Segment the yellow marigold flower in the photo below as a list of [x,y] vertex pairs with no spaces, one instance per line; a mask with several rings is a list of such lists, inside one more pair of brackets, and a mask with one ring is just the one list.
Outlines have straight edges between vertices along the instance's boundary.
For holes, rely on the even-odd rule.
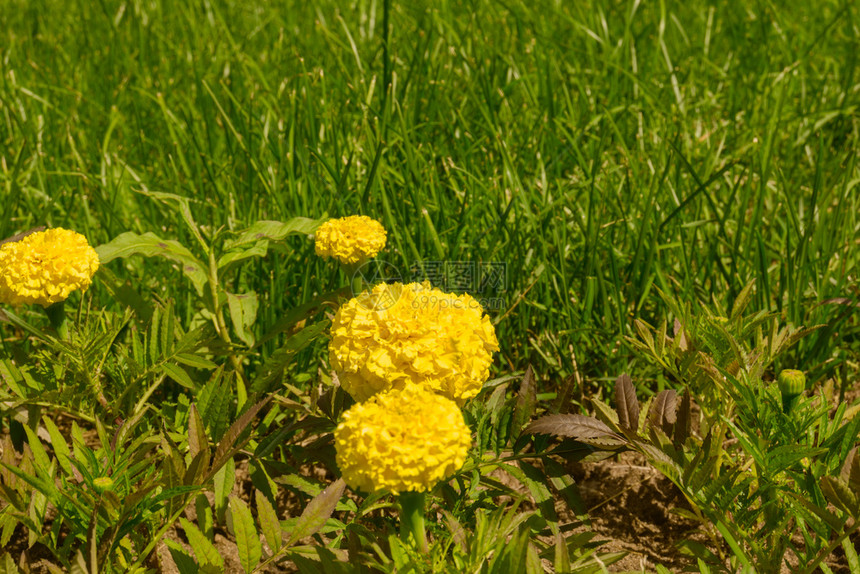
[[70,293],[78,289],[85,290],[89,287],[93,275],[99,267],[98,255],[82,234],[61,228],[55,228],[31,234],[18,241],[0,245],[0,302],[16,305],[27,303],[39,304],[46,307],[66,299]]
[[315,233],[315,251],[318,256],[332,257],[347,265],[356,264],[376,255],[385,246],[387,235],[383,226],[377,221],[366,216],[355,215],[343,218],[330,220],[321,225]]
[[425,282],[408,284],[381,284],[342,305],[335,315],[331,330],[330,361],[339,374],[342,386],[357,400],[362,401],[379,392],[393,388],[402,389],[411,384],[416,384],[459,402],[477,395],[488,376],[493,352],[499,349],[494,327],[478,302],[470,296],[445,293]]
[[421,388],[413,386],[402,391],[395,390],[379,394],[365,402],[356,404],[343,414],[341,421],[334,433],[337,463],[344,479],[352,487],[369,492],[386,489],[395,494],[405,491],[427,491],[439,481],[448,477],[464,464],[471,442],[471,434],[457,405],[452,401]]

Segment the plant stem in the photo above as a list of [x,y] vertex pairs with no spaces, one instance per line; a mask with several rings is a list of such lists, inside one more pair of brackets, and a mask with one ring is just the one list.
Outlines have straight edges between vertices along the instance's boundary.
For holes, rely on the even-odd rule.
[[60,301],[45,308],[45,311],[49,319],[51,325],[58,334],[60,339],[64,340],[68,340],[68,323],[65,308],[65,301]]
[[855,520],[854,524],[840,535],[828,546],[818,553],[818,554],[811,564],[808,565],[802,572],[802,574],[812,574],[824,560],[839,546],[856,531],[860,528],[860,520]]
[[358,262],[350,265],[346,264],[342,266],[343,270],[347,276],[347,281],[350,286],[352,297],[357,297],[364,289],[364,282],[362,273],[359,272],[360,267],[367,261],[362,260]]
[[420,552],[427,554],[429,550],[424,524],[424,512],[425,494],[422,492],[402,492],[399,497],[401,508],[401,540],[406,542],[411,534]]

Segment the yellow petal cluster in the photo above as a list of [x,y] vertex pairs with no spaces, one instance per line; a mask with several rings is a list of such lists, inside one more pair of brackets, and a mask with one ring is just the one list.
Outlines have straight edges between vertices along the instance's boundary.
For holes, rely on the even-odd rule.
[[15,305],[29,303],[46,307],[66,299],[70,293],[78,289],[85,290],[90,286],[92,277],[99,267],[99,257],[84,236],[76,232],[60,228],[55,228],[31,234],[18,241],[0,245],[0,302]]
[[471,443],[471,434],[457,405],[452,401],[421,388],[412,386],[402,391],[396,390],[379,394],[365,402],[356,404],[343,414],[341,421],[334,433],[336,448],[336,460],[344,479],[351,487],[370,492],[386,489],[395,494],[405,491],[426,491],[433,487],[437,482],[450,476],[463,465]]
[[477,394],[488,377],[493,353],[499,349],[494,327],[478,302],[470,296],[445,293],[425,283],[381,284],[342,305],[336,314],[331,328],[330,361],[339,374],[342,386],[358,401],[363,401],[375,394],[390,389],[402,389],[413,383],[461,403]]
[[344,264],[349,265],[358,263],[376,255],[386,244],[387,235],[383,226],[377,221],[366,216],[355,215],[343,218],[330,220],[321,225],[315,233],[315,251],[318,256],[332,257]]

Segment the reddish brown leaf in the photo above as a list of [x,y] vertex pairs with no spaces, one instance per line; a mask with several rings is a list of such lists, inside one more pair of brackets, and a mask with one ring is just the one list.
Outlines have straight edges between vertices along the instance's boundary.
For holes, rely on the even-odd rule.
[[286,545],[290,546],[303,538],[313,535],[322,528],[327,520],[332,514],[345,489],[346,484],[342,478],[331,484],[311,501],[298,519]]
[[518,435],[533,415],[537,404],[536,389],[534,373],[531,365],[529,365],[525,372],[521,381],[518,393],[516,405],[514,410],[511,431],[514,436]]
[[606,424],[594,418],[581,415],[551,415],[540,418],[527,427],[525,432],[541,434],[546,434],[577,439],[606,437],[619,438]]
[[690,390],[686,389],[682,399],[680,408],[677,414],[677,422],[674,428],[674,443],[679,446],[684,444],[690,435],[692,414],[691,415],[692,403]]
[[638,431],[639,419],[639,405],[631,378],[628,374],[623,374],[616,379],[615,395],[617,412],[620,426],[634,431]]
[[669,389],[658,393],[652,403],[649,414],[650,423],[654,427],[662,428],[668,435],[667,427],[676,422],[676,407],[677,395],[674,390]]

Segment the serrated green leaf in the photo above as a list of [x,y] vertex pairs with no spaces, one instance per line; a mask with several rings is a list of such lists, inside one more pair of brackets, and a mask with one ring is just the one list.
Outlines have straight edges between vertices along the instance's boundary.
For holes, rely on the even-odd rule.
[[272,552],[278,552],[282,544],[282,537],[280,523],[275,509],[269,500],[260,490],[256,490],[255,496],[259,522],[264,535]]
[[228,499],[235,482],[235,463],[231,457],[214,475],[215,514],[220,522],[224,522]]
[[176,361],[188,366],[195,368],[211,370],[215,369],[219,366],[211,361],[200,356],[188,353],[177,353],[174,357]]
[[30,428],[28,424],[24,424],[23,428],[27,436],[28,444],[33,455],[33,460],[36,470],[39,475],[46,475],[51,464],[49,457],[36,433]]
[[825,476],[820,479],[820,485],[823,493],[829,502],[841,510],[855,517],[858,512],[858,503],[857,498],[848,485],[837,478],[829,476]]
[[197,563],[194,560],[177,542],[166,537],[164,541],[179,572],[179,574],[198,574],[199,570]]
[[201,531],[210,541],[214,539],[214,524],[212,508],[209,503],[207,496],[203,493],[199,493],[195,499],[195,508],[197,515],[197,523]]
[[209,434],[214,441],[220,441],[228,425],[232,395],[230,386],[223,376],[223,370],[218,369],[198,394],[197,405],[201,418],[209,430]]
[[233,529],[236,540],[240,562],[246,573],[250,573],[259,563],[262,555],[262,549],[259,537],[249,507],[239,498],[231,495],[229,505],[232,516]]
[[19,574],[19,571],[12,557],[9,553],[4,553],[2,560],[0,560],[0,574]]
[[855,573],[860,572],[860,559],[852,541],[847,538],[842,541],[842,547],[845,553],[846,560],[849,568],[849,572]]
[[223,572],[224,566],[223,559],[216,548],[195,525],[183,517],[179,517],[179,521],[182,528],[197,559],[198,563],[201,567],[205,564],[217,567]]
[[196,386],[186,371],[181,367],[172,363],[166,363],[161,366],[161,371],[174,381],[182,386],[191,390],[196,390]]

